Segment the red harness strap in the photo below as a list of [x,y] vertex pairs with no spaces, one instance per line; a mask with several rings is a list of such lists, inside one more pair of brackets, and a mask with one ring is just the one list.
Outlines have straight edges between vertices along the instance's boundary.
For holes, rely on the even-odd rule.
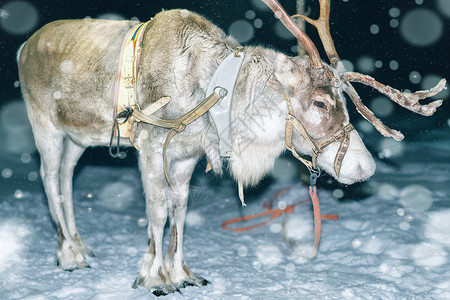
[[[241,232],[253,229],[259,227],[263,226],[284,213],[288,214],[293,212],[295,206],[299,204],[306,203],[308,200],[302,200],[290,205],[283,209],[273,209],[273,200],[277,198],[290,189],[291,187],[280,190],[271,200],[270,203],[266,201],[263,205],[268,211],[257,214],[240,217],[225,221],[222,225],[222,229],[235,231],[236,232]],[[313,206],[314,214],[314,221],[315,225],[314,234],[314,243],[312,257],[316,256],[320,240],[321,230],[321,220],[324,219],[334,220],[338,219],[338,215],[320,215],[320,209],[319,200],[317,195],[317,191],[315,185],[314,187],[310,186],[309,188],[309,192]],[[271,215],[269,219],[265,221],[251,226],[238,228],[231,228],[226,226],[230,224],[241,222],[265,216]]]

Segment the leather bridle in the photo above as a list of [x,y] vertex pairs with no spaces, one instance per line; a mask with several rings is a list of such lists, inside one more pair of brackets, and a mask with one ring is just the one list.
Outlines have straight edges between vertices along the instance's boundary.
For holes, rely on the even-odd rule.
[[[286,116],[285,143],[286,148],[292,153],[294,157],[303,163],[309,169],[311,176],[317,178],[320,174],[320,170],[317,166],[317,158],[322,153],[324,148],[334,142],[342,139],[342,141],[336,155],[334,162],[334,167],[337,177],[339,177],[341,165],[349,145],[350,141],[349,133],[354,129],[353,125],[349,123],[338,130],[327,139],[321,142],[317,141],[309,135],[306,129],[300,120],[295,117],[290,98],[287,92],[284,90],[284,95],[288,109],[288,113]],[[300,135],[307,141],[312,149],[312,157],[310,161],[300,156],[295,149],[292,143],[292,137],[294,127]]]

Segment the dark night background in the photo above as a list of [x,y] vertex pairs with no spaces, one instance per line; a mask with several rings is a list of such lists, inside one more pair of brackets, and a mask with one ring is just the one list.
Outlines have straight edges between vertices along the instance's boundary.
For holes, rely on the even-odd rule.
[[[384,83],[400,89],[421,90],[420,84],[413,84],[409,79],[410,71],[418,71],[423,77],[428,74],[434,74],[443,77],[448,77],[450,56],[449,47],[450,43],[448,11],[443,12],[438,0],[415,1],[391,0],[368,1],[342,0],[332,0],[330,29],[340,57],[355,63],[360,57],[367,56],[382,62],[382,66],[369,74]],[[202,14],[228,33],[230,25],[236,20],[245,20],[251,23],[256,19],[262,19],[262,27],[254,29],[253,37],[243,45],[252,45],[259,44],[276,48],[290,55],[296,55],[291,50],[296,40],[281,38],[275,32],[275,20],[271,11],[262,8],[259,0],[205,1],[160,0],[142,1],[112,1],[108,0],[90,1],[46,1],[28,0],[38,11],[38,23],[29,32],[22,34],[12,34],[5,30],[0,30],[0,48],[1,52],[0,71],[0,105],[21,97],[20,89],[17,85],[18,76],[15,58],[18,47],[35,31],[47,23],[59,19],[85,18],[87,16],[94,18],[107,13],[115,13],[127,18],[137,18],[142,21],[147,20],[162,9],[185,8]],[[443,31],[438,41],[428,46],[414,46],[401,36],[400,27],[392,28],[389,23],[393,18],[401,22],[403,18],[410,10],[417,9],[430,9],[442,21]],[[425,130],[431,127],[447,126],[449,104],[447,103],[431,118],[421,117],[397,107],[391,115],[382,118],[386,123],[403,131],[407,137],[414,134],[418,130]],[[354,84],[367,105],[370,105],[371,98],[379,96],[376,92],[371,93],[370,89]],[[312,17],[316,17],[318,13],[318,1],[306,0],[306,7]],[[295,1],[284,0],[280,2],[289,13],[295,13]],[[314,41],[318,41],[315,31],[309,24],[306,31]],[[399,66],[397,70],[391,70],[388,63],[392,60],[396,60]],[[392,8],[398,8],[401,14],[395,18],[389,15]],[[371,34],[370,27],[374,24],[378,25],[380,31],[376,34]],[[250,10],[255,12],[253,19],[246,16],[246,12]],[[15,1],[2,1],[1,7]],[[420,23],[424,20],[416,20]],[[324,61],[326,56],[322,55]]]
[[[298,178],[310,174],[288,153],[278,160],[272,173],[257,188],[244,191],[248,208],[240,208],[236,185],[229,176],[219,177],[204,173],[205,161],[199,163],[190,185],[189,207],[185,233],[185,253],[193,270],[213,283],[202,288],[190,287],[165,299],[450,299],[450,117],[449,88],[431,100],[444,99],[444,103],[432,117],[423,117],[401,107],[366,86],[353,84],[363,101],[387,126],[401,131],[406,136],[402,143],[383,137],[358,114],[349,100],[348,107],[350,118],[376,161],[377,171],[369,181],[346,187],[324,174],[319,180],[322,213],[339,214],[339,220],[324,220],[320,254],[312,262],[298,255],[291,242],[300,246],[312,245],[313,215],[309,204],[299,205],[294,213],[243,235],[220,229],[222,221],[263,211],[262,202],[271,199],[286,206],[307,196],[307,188]],[[92,268],[65,272],[56,267],[55,252],[57,232],[51,220],[39,173],[39,156],[36,150],[21,94],[16,63],[16,51],[36,30],[56,19],[95,18],[110,16],[146,21],[163,9],[184,8],[201,14],[246,45],[260,45],[277,49],[291,56],[296,55],[296,40],[285,30],[280,30],[280,23],[260,0],[47,0],[0,0],[0,299],[150,299],[148,291],[131,289],[141,257],[148,247],[144,201],[137,165],[136,151],[130,148],[126,161],[110,158],[106,147],[88,149],[77,166],[74,183],[74,206],[80,232],[97,255],[90,262]],[[432,88],[440,78],[450,79],[450,0],[332,0],[330,27],[337,50],[348,69],[367,74],[397,89],[414,91]],[[318,0],[305,0],[307,15],[316,19],[319,11]],[[306,31],[321,52],[323,61],[327,61],[314,28],[308,24]],[[291,15],[296,12],[295,0],[278,0]],[[280,189],[288,186],[293,188],[277,199]]]

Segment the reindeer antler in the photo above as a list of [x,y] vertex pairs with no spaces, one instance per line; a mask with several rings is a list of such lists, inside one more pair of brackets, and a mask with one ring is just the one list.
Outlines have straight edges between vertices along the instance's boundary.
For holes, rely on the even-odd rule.
[[308,54],[311,59],[312,63],[315,68],[322,68],[323,64],[319,53],[317,49],[312,41],[306,34],[289,16],[281,5],[277,0],[262,0],[275,14],[280,20],[287,29],[301,42]]
[[332,72],[324,67],[318,51],[314,44],[311,40],[301,28],[294,22],[281,5],[277,0],[262,0],[275,14],[289,31],[301,42],[308,54],[311,60],[313,67],[312,74],[312,78],[315,86],[324,86],[331,85],[336,86],[339,81],[336,77],[335,79]]
[[297,14],[291,17],[299,17],[303,19],[307,22],[314,26],[317,30],[322,43],[332,66],[336,66],[340,59],[335,48],[330,32],[329,28],[330,2],[327,0],[319,0],[320,6],[320,11],[319,18],[315,20],[303,15]]
[[[329,26],[330,6],[330,0],[319,0],[320,8],[320,13],[319,18],[315,20],[303,15],[298,15],[291,16],[301,18],[316,27],[320,38],[331,64],[339,73],[340,79],[344,82],[343,89],[349,96],[356,107],[358,112],[374,126],[383,136],[392,137],[396,140],[401,141],[404,137],[402,133],[396,130],[391,129],[383,124],[368,107],[363,104],[358,94],[350,82],[357,82],[371,87],[382,93],[401,106],[421,115],[427,116],[431,116],[442,103],[442,100],[438,100],[425,105],[420,105],[419,100],[430,97],[438,93],[444,89],[447,81],[443,78],[437,85],[429,90],[422,91],[418,91],[414,93],[403,93],[389,86],[380,83],[370,76],[354,72],[347,72],[340,59],[335,48],[330,32]],[[289,22],[287,19],[291,20],[280,4],[275,0],[261,0],[265,3],[277,14],[281,21],[285,24]],[[293,22],[288,26],[296,26],[305,36],[307,35]],[[312,60],[310,51],[307,51]],[[299,39],[304,46],[304,42]],[[310,39],[307,40],[312,43]]]

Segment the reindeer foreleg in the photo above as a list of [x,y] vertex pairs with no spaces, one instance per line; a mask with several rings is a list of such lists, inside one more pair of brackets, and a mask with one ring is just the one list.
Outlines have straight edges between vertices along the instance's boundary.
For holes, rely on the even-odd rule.
[[165,257],[165,263],[171,280],[177,287],[181,288],[187,286],[204,286],[209,282],[191,271],[185,260],[183,250],[183,239],[184,223],[187,209],[189,188],[190,179],[195,166],[198,160],[197,158],[192,158],[172,163],[171,170],[171,177],[174,183],[174,189],[167,192],[170,215],[170,244]]

